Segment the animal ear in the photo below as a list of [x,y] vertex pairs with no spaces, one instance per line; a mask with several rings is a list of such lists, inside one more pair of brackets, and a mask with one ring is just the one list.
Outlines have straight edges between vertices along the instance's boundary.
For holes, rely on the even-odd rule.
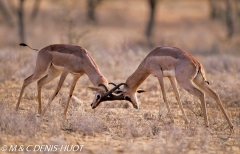
[[139,93],[147,92],[145,90],[141,89],[137,90],[138,94]]
[[102,92],[104,90],[102,88],[98,87],[88,87],[90,90],[95,91]]

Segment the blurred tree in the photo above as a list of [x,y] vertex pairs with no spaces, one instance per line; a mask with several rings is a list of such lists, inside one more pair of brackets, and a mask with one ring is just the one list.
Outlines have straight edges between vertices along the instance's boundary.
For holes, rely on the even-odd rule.
[[87,0],[87,8],[88,12],[87,15],[88,21],[95,23],[96,21],[95,10],[97,6],[102,0]]
[[210,10],[210,17],[213,21],[214,20],[218,19],[216,20],[224,21],[226,25],[227,29],[227,37],[230,38],[233,36],[234,32],[234,25],[233,14],[233,10],[231,2],[230,1],[232,0],[209,0]]
[[11,15],[7,9],[7,8],[3,1],[1,0],[0,1],[0,11],[3,16],[4,20],[5,22],[6,20],[6,22],[9,26],[13,26],[13,22],[11,16]]
[[148,0],[148,2],[150,10],[148,23],[147,23],[145,35],[146,35],[149,40],[150,38],[151,37],[154,25],[155,16],[156,8],[157,0]]
[[17,10],[18,18],[18,24],[19,32],[20,42],[25,42],[25,34],[24,19],[24,8],[23,6],[25,1],[23,0],[19,0],[19,6]]
[[236,5],[235,6],[237,14],[237,17],[240,18],[240,0],[235,0]]
[[215,19],[220,18],[221,14],[221,11],[218,5],[219,3],[215,0],[209,0],[210,10],[210,18],[214,20]]
[[[0,1],[0,12],[3,16],[5,23],[11,26],[14,26],[14,21],[13,23],[12,17],[17,17],[17,19],[18,33],[20,42],[25,42],[25,33],[24,16],[24,6],[25,0],[18,0],[18,3],[16,7],[16,3],[15,5],[14,1],[10,0],[6,1],[9,7],[9,9],[7,9],[6,4],[1,0]],[[31,18],[32,20],[35,19],[39,11],[40,3],[41,0],[35,0],[33,8],[31,15]],[[10,14],[14,14],[13,16]]]
[[227,35],[229,38],[233,36],[234,32],[233,16],[233,11],[232,6],[230,2],[230,0],[225,0],[226,6],[226,23],[228,31],[228,35]]
[[35,1],[31,15],[31,19],[34,20],[36,17],[39,11],[40,5],[41,0],[35,0]]

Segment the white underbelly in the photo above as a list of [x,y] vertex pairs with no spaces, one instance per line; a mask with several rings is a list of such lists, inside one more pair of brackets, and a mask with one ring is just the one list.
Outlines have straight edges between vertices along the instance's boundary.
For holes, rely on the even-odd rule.
[[164,70],[163,72],[163,76],[165,77],[172,76],[170,77],[175,77],[175,70]]

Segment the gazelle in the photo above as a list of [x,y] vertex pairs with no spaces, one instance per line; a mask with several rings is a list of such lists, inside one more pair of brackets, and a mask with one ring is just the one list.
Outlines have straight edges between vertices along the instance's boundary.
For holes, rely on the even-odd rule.
[[[151,74],[155,76],[158,80],[162,91],[163,99],[167,107],[168,112],[171,116],[171,111],[166,97],[166,93],[164,87],[163,78],[167,76],[170,80],[172,87],[186,123],[188,123],[188,120],[184,111],[182,104],[181,104],[178,90],[176,86],[176,80],[181,87],[193,95],[200,99],[203,111],[205,124],[206,126],[210,126],[209,125],[206,106],[205,96],[204,92],[214,99],[216,101],[229,124],[231,130],[233,130],[233,125],[230,120],[226,112],[218,95],[209,87],[209,83],[206,78],[204,69],[201,63],[191,55],[184,51],[178,48],[172,47],[157,47],[146,56],[146,58],[142,61],[137,69],[126,81],[122,89],[118,90],[121,94],[117,97],[110,97],[112,98],[105,97],[104,101],[115,99],[120,100],[127,100],[131,102],[134,108],[139,109],[138,100],[136,94],[137,89],[144,80]],[[110,93],[117,88],[117,87],[109,91]]]
[[[66,115],[70,100],[76,84],[78,80],[82,75],[86,74],[94,86],[90,88],[96,92],[96,94],[93,103],[100,100],[101,96],[108,91],[108,83],[107,79],[103,76],[94,60],[87,50],[81,47],[68,44],[53,44],[55,45],[50,45],[40,50],[34,49],[32,50],[37,50],[38,52],[34,73],[25,79],[16,105],[16,110],[18,110],[23,93],[25,88],[30,84],[37,80],[38,80],[37,84],[38,88],[38,114],[41,114],[41,90],[44,85],[48,83],[61,74],[61,76],[57,87],[55,91],[51,97],[45,109],[43,110],[42,114],[43,116],[45,112],[61,88],[64,81],[66,77],[69,73],[73,74],[73,79],[68,98],[66,106],[64,111],[64,115]],[[20,46],[27,46],[32,49],[31,47],[21,42]]]

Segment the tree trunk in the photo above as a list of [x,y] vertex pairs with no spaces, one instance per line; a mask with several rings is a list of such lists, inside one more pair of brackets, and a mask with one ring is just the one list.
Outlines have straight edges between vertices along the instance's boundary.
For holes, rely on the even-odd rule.
[[230,0],[225,0],[226,4],[226,23],[228,34],[227,33],[228,38],[231,38],[233,36],[234,30],[233,17],[233,13],[232,6],[230,2]]
[[148,21],[146,29],[146,33],[145,33],[148,39],[151,37],[154,24],[154,22],[155,18],[154,20],[156,10],[156,6],[157,0],[148,0],[150,11],[149,17],[149,21]]
[[13,26],[13,21],[12,23],[11,17],[8,11],[7,11],[6,7],[3,2],[4,1],[0,0],[0,11],[4,18],[4,19],[8,25]]
[[40,2],[42,1],[39,0],[35,0],[34,6],[31,14],[31,18],[33,21],[36,17],[39,11],[40,6]]
[[103,0],[87,0],[88,6],[87,4],[88,9],[87,7],[88,10],[87,17],[90,22],[94,22],[95,24],[96,20],[95,12],[96,6]]
[[209,0],[210,10],[210,19],[215,20],[213,19],[217,19],[219,16],[219,11],[216,5],[216,0]]

